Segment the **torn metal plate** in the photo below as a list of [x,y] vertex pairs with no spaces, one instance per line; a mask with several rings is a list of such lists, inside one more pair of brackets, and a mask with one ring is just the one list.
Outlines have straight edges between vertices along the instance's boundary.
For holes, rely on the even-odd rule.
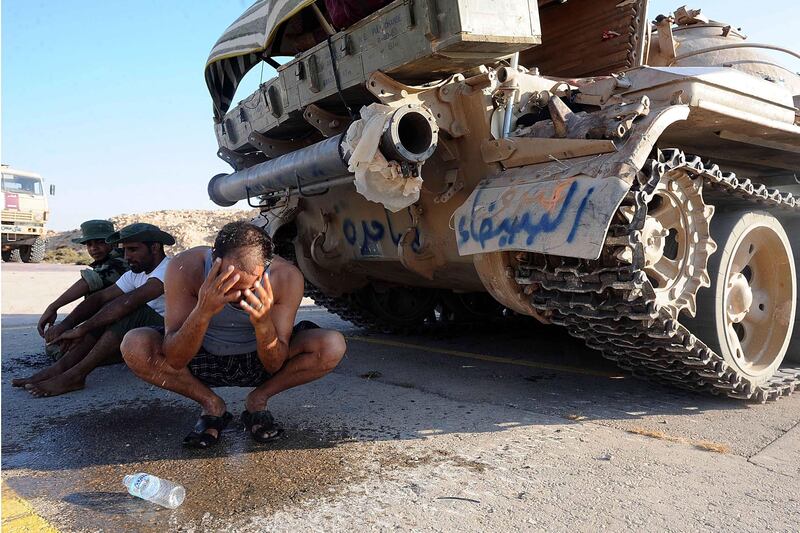
[[455,225],[459,254],[466,255],[506,250],[519,250],[577,258],[594,259],[599,257],[611,219],[629,189],[629,184],[619,177],[595,178],[584,174],[547,181],[527,182],[487,179],[476,188],[465,203],[455,211]]

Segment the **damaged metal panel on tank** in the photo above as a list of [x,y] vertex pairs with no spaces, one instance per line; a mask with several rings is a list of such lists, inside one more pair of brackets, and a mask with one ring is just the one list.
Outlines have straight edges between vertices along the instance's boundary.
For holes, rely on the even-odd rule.
[[599,257],[611,219],[629,189],[629,183],[618,177],[597,178],[584,174],[580,174],[543,181],[528,166],[503,173],[503,177],[490,177],[484,180],[455,212],[455,226],[459,255],[467,255],[490,252],[520,250],[575,258],[594,259]]

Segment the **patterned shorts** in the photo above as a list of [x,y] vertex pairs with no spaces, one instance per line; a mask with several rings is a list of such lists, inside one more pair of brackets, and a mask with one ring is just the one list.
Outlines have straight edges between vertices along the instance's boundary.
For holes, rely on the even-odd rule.
[[[256,351],[240,354],[225,356],[211,354],[202,349],[189,363],[188,368],[193,375],[209,387],[224,387],[228,386],[247,387],[256,387],[268,380],[273,375],[265,370]],[[295,325],[292,331],[292,338],[301,331],[320,328],[317,324],[310,321],[302,321]]]

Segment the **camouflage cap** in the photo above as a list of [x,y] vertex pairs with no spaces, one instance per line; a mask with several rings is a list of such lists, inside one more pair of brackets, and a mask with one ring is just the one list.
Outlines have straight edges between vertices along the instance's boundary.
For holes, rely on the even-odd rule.
[[106,242],[112,244],[123,242],[156,242],[168,245],[175,245],[175,240],[173,236],[161,230],[155,225],[144,223],[134,223],[125,227],[106,238]]
[[88,220],[90,221],[83,222],[80,227],[82,236],[78,238],[71,239],[73,243],[82,244],[92,240],[106,240],[115,230],[113,223],[107,220]]

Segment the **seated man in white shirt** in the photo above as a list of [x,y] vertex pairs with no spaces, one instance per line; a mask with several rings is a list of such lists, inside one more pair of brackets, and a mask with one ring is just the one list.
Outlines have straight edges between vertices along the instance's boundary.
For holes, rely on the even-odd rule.
[[12,385],[24,387],[35,397],[55,396],[84,388],[87,375],[99,365],[114,359],[120,360],[119,346],[124,336],[130,330],[141,327],[163,327],[165,310],[163,281],[169,259],[165,256],[164,245],[175,245],[175,238],[151,224],[137,223],[128,226],[108,237],[107,242],[111,244],[121,243],[130,271],[124,273],[115,284],[90,296],[74,309],[60,324],[66,330],[52,342],[68,344],[64,356],[54,364],[29,378],[14,381]]

